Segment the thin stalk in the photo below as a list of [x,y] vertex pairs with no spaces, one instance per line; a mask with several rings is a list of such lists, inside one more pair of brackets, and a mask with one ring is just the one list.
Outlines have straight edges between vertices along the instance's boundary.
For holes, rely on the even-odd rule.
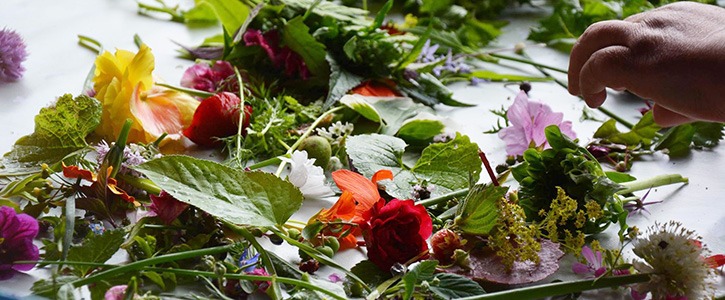
[[[263,264],[265,268],[268,273],[276,278],[276,270],[270,256],[265,249],[261,245],[250,231],[245,228],[224,220],[220,220],[235,233],[240,235],[250,242],[260,255]],[[274,299],[281,299],[281,289],[277,282],[273,280],[271,285],[273,293],[273,295],[269,295]]]
[[210,97],[214,95],[214,93],[212,93],[200,90],[176,86],[165,83],[160,82],[156,82],[155,85],[164,87],[169,89],[178,91],[186,93],[190,95],[199,97],[206,98]]
[[[519,58],[495,53],[487,53],[488,55],[501,59],[507,60],[514,61],[527,64],[534,66],[538,68],[546,69],[558,72],[565,74],[569,71],[563,69],[543,64],[535,62],[535,61],[528,59]],[[552,77],[547,74],[546,76]]]
[[248,167],[249,169],[253,170],[261,168],[272,165],[277,164],[282,161],[280,157],[274,157],[260,162],[258,162]]
[[102,268],[118,267],[119,265],[89,262],[75,261],[61,261],[29,260],[20,260],[18,261],[14,261],[13,264],[33,264],[56,265],[61,265],[84,266],[90,266]]
[[440,203],[448,201],[452,199],[466,196],[470,190],[467,188],[455,191],[436,197],[423,200],[416,202],[416,204],[422,205],[426,207],[432,206]]
[[242,166],[240,159],[242,155],[242,131],[244,122],[244,118],[246,113],[245,104],[244,91],[244,87],[242,77],[237,67],[235,65],[234,69],[237,80],[239,87],[240,109],[238,127],[236,139],[236,159],[239,165]]
[[552,296],[563,295],[590,290],[613,287],[617,287],[630,284],[645,282],[650,280],[650,274],[635,274],[631,275],[616,276],[566,282],[560,282],[521,288],[505,291],[485,294],[469,297],[461,298],[461,300],[496,299],[506,300],[511,299],[523,300],[528,299],[537,299]]
[[96,54],[100,54],[102,52],[103,48],[101,43],[94,39],[87,36],[82,35],[78,35],[78,43],[79,45],[92,51]]
[[143,190],[150,194],[157,195],[163,190],[157,186],[154,182],[148,179],[136,177],[120,173],[118,173],[117,178],[121,180],[135,188]]
[[[344,108],[341,105],[340,107],[333,108],[318,117],[300,137],[288,150],[285,155],[291,156],[292,152],[297,149],[304,139],[308,137],[312,132],[319,124],[323,120],[328,116]],[[286,161],[281,161],[276,173],[274,174],[278,177],[280,176],[286,164]]]
[[[292,278],[272,276],[249,275],[243,274],[223,274],[222,277],[233,279],[256,281],[276,281],[282,283],[294,285],[323,293],[337,299],[343,300],[348,299],[333,292],[313,284],[309,282]],[[157,272],[162,272],[173,273],[178,275],[193,276],[199,276],[216,278],[216,277],[220,276],[212,272],[181,269],[151,268],[146,268],[145,270]]]
[[230,250],[236,245],[231,244],[229,245],[219,246],[215,247],[181,252],[163,255],[138,261],[114,268],[99,272],[84,278],[70,282],[76,288],[129,272],[135,271],[147,266],[196,257],[207,255],[217,254],[226,252]]
[[650,178],[641,180],[637,180],[623,183],[620,184],[626,188],[617,192],[617,194],[622,195],[634,192],[661,186],[678,183],[688,183],[688,178],[683,176],[679,174],[666,174],[664,175],[660,175]]

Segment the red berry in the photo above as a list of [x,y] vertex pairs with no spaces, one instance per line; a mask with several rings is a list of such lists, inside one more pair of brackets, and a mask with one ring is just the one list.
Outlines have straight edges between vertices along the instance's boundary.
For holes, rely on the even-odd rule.
[[[227,92],[223,92],[214,95],[203,100],[197,108],[195,112],[190,126],[183,131],[184,135],[198,145],[205,147],[214,147],[222,145],[219,139],[236,134],[238,130],[239,116],[239,106],[241,101],[235,94]],[[252,113],[252,107],[249,105],[245,105],[245,111],[242,134],[245,133],[244,129],[248,127]]]

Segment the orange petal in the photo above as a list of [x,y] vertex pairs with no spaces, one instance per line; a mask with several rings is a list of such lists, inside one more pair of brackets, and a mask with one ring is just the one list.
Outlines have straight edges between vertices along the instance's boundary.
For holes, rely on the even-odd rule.
[[89,181],[96,181],[96,177],[94,173],[88,170],[82,169],[76,166],[67,166],[64,164],[62,164],[63,171],[63,175],[66,177],[71,178],[80,178]]
[[345,169],[334,171],[332,174],[333,179],[338,187],[343,191],[351,191],[356,202],[356,211],[360,214],[370,209],[372,206],[380,197],[376,184],[359,174]]
[[344,237],[338,239],[340,244],[340,248],[341,250],[348,249],[356,248],[357,246],[357,238],[353,234],[349,234]]
[[182,122],[183,118],[178,108],[172,99],[164,96],[164,94],[146,93],[141,91],[142,84],[139,82],[132,97],[132,101],[130,106],[131,114],[140,121],[142,127],[145,132],[152,136],[143,142],[153,142],[155,138],[165,133],[172,134],[181,132],[183,128]]
[[715,254],[717,255],[713,255],[706,258],[705,259],[706,264],[712,268],[717,268],[721,266],[725,265],[725,255],[721,254]]
[[371,180],[373,183],[377,184],[378,181],[387,179],[389,180],[393,180],[393,175],[392,171],[385,169],[376,172],[373,176]]
[[317,215],[310,219],[310,223],[314,220],[325,221],[329,222],[338,219],[345,221],[351,220],[355,215],[355,210],[356,206],[353,198],[353,194],[348,191],[344,191],[336,203],[329,209],[324,209],[320,211]]
[[128,195],[125,191],[118,187],[117,186],[117,181],[113,178],[108,178],[107,187],[109,191],[119,197],[126,202],[131,203],[132,203],[136,206],[140,205],[139,204],[135,199],[133,196]]

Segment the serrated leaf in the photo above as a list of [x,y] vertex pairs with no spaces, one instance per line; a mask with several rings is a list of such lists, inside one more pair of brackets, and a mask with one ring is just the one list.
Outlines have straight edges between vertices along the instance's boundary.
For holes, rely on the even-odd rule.
[[663,135],[655,146],[655,150],[660,150],[667,149],[669,157],[679,157],[687,155],[690,151],[690,147],[696,130],[695,127],[690,124],[684,124],[670,128],[664,135]]
[[314,76],[325,77],[329,76],[330,69],[325,58],[326,54],[325,45],[317,41],[309,32],[309,27],[304,22],[303,16],[298,16],[287,22],[283,31],[282,38],[284,44],[302,57],[307,67]]
[[656,136],[657,132],[661,129],[655,122],[651,112],[647,112],[629,132],[620,132],[616,127],[616,120],[609,120],[601,125],[597,130],[594,135],[595,138],[600,138],[605,139],[613,143],[628,145],[650,144],[652,139]]
[[413,266],[402,278],[403,284],[404,282],[405,291],[403,299],[410,299],[414,291],[417,284],[423,281],[431,278],[435,272],[439,261],[431,260],[424,260]]
[[456,226],[465,233],[476,235],[488,235],[496,224],[499,214],[497,203],[508,192],[508,187],[502,186],[484,185],[478,184],[473,187],[460,205],[454,220]]
[[365,118],[376,123],[380,123],[381,119],[380,115],[374,106],[367,102],[362,96],[358,95],[345,95],[340,99],[340,103],[350,108]]
[[368,135],[357,135],[349,137],[346,143],[346,150],[356,169],[366,177],[371,178],[374,173],[382,169],[390,169],[396,177],[402,170],[402,156],[406,146],[405,142],[401,139],[386,135],[374,134]]
[[246,172],[210,161],[186,156],[176,156],[172,155],[149,161],[135,168],[178,200],[194,206],[214,216],[229,222],[237,224],[264,227],[279,225],[283,225],[294,212],[298,211],[304,198],[298,188],[288,182],[268,173],[258,172]]
[[355,87],[362,83],[364,79],[363,77],[347,71],[347,70],[341,68],[337,62],[329,55],[326,58],[330,66],[331,72],[329,82],[329,88],[328,95],[323,105],[323,109],[327,109],[337,102],[342,97]]
[[692,123],[696,130],[693,140],[694,145],[700,147],[712,148],[719,144],[719,141],[722,140],[724,135],[723,130],[725,127],[725,123],[698,122]]
[[438,273],[435,277],[439,281],[438,285],[431,285],[430,290],[443,299],[455,299],[485,294],[485,290],[476,282],[464,276],[447,273]]
[[59,98],[53,106],[42,108],[35,118],[35,131],[30,135],[24,136],[17,140],[11,151],[4,155],[4,168],[10,168],[18,163],[37,166],[43,163],[53,164],[59,161],[69,154],[88,145],[85,140],[86,136],[94,130],[100,122],[101,106],[97,100],[83,95],[74,98],[68,93]]
[[[103,234],[99,235],[91,233],[87,236],[82,244],[78,246],[74,246],[69,249],[67,259],[70,261],[89,262],[96,263],[104,263],[112,257],[119,250],[120,246],[124,241],[125,232],[122,228],[115,230],[106,230]],[[94,267],[78,265],[79,266],[74,266],[74,274],[81,276],[87,275]]]

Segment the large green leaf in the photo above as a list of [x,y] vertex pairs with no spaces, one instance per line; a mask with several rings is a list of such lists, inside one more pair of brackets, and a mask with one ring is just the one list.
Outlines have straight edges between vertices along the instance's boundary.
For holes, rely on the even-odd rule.
[[415,286],[423,281],[431,279],[436,270],[438,262],[434,260],[424,260],[417,264],[412,267],[402,278],[405,288],[405,293],[402,299],[410,299],[415,289]]
[[69,93],[59,98],[54,105],[41,109],[39,113],[35,118],[35,131],[31,134],[18,139],[10,152],[5,155],[3,163],[6,168],[18,163],[38,166],[41,163],[56,163],[72,152],[87,146],[85,139],[100,123],[101,105],[97,100],[84,95],[74,98]]
[[455,219],[455,223],[459,229],[466,233],[476,235],[488,235],[496,224],[499,214],[497,203],[508,191],[508,187],[487,185],[476,185],[471,189],[469,193],[460,205]]
[[194,206],[214,216],[232,223],[262,227],[280,225],[284,224],[294,212],[299,209],[304,199],[299,189],[288,182],[268,173],[260,172],[246,172],[228,167],[215,162],[184,156],[166,156],[140,165],[136,169],[148,177],[161,188],[179,200]]
[[329,75],[330,69],[325,58],[326,54],[325,45],[319,42],[310,34],[308,26],[304,24],[304,20],[301,15],[287,22],[283,31],[282,39],[287,46],[302,57],[307,67],[313,75],[326,78]]
[[340,66],[331,56],[327,55],[326,58],[330,66],[331,72],[329,82],[329,88],[328,95],[323,105],[323,109],[327,109],[334,104],[349,91],[363,82],[364,78],[363,77],[347,71]]
[[196,12],[191,15],[201,19],[201,15],[208,14],[209,9],[215,13],[219,21],[223,24],[224,30],[230,34],[234,34],[244,22],[250,13],[250,8],[242,3],[241,1],[233,0],[201,0],[197,5]]
[[650,144],[652,139],[655,137],[657,132],[660,128],[655,122],[651,112],[647,112],[640,120],[629,132],[620,132],[616,127],[616,121],[612,119],[602,124],[597,130],[594,135],[595,138],[602,138],[614,143],[629,145]]
[[477,283],[469,278],[460,275],[447,273],[438,273],[435,277],[440,282],[436,285],[431,285],[430,287],[431,291],[441,298],[444,299],[455,299],[485,294],[484,289]]
[[403,169],[402,156],[406,146],[405,142],[401,139],[386,135],[374,134],[369,135],[359,135],[351,136],[346,143],[346,152],[352,160],[354,167],[361,173],[369,178],[377,171],[383,169],[391,170],[396,177]]
[[469,187],[469,183],[478,181],[482,166],[478,153],[479,148],[476,144],[471,142],[468,136],[464,136],[457,133],[454,139],[446,143],[438,143],[432,144],[423,150],[420,158],[412,170],[416,175],[423,178],[436,185],[436,194],[445,194],[460,189]]

